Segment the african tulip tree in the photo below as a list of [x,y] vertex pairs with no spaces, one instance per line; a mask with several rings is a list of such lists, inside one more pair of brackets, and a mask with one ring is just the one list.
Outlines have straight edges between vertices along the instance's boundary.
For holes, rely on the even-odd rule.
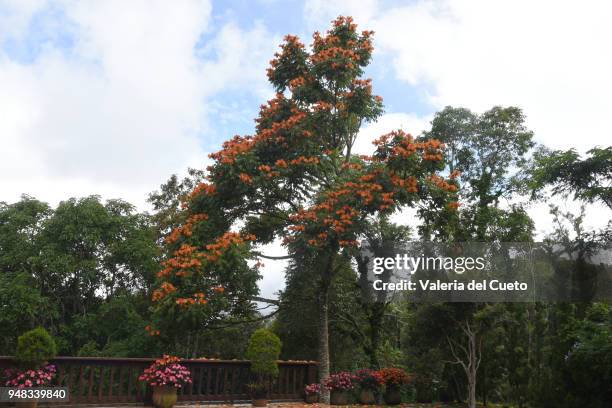
[[[324,377],[329,373],[327,319],[329,283],[335,271],[357,247],[371,216],[390,213],[428,197],[447,197],[457,190],[457,182],[436,175],[442,167],[444,145],[435,140],[417,141],[402,131],[393,132],[376,139],[373,156],[355,156],[351,150],[362,124],[376,119],[382,112],[382,98],[373,95],[371,81],[362,77],[364,67],[370,62],[372,51],[372,31],[360,32],[350,17],[338,17],[325,35],[314,33],[312,46],[308,48],[295,36],[286,36],[268,71],[268,78],[277,92],[276,96],[261,107],[254,136],[237,136],[224,143],[221,150],[209,156],[215,161],[207,170],[207,180],[195,188],[184,204],[186,221],[165,240],[175,256],[165,261],[165,269],[160,272],[160,288],[153,294],[156,302],[175,309],[203,308],[220,296],[231,297],[231,290],[224,290],[215,280],[217,276],[225,276],[229,259],[235,266],[238,255],[254,259],[261,255],[255,248],[281,237],[292,257],[297,248],[316,254],[316,267],[320,273],[319,315],[320,325],[320,375]],[[443,202],[452,211],[454,204],[447,200]],[[201,287],[193,282],[209,282],[208,286]]]

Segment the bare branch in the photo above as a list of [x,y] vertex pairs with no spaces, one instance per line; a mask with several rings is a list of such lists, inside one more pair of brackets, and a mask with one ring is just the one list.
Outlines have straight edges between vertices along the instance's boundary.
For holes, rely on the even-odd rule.
[[250,298],[250,300],[258,302],[268,303],[273,305],[280,306],[280,301],[276,299],[271,299],[255,296],[254,296]]
[[291,255],[277,256],[272,256],[263,254],[260,252],[253,252],[256,256],[267,259],[274,260],[280,260],[291,259]]

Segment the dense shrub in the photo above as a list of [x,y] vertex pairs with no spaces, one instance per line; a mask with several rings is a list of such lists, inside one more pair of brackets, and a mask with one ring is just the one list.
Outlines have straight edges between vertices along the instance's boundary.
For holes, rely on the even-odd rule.
[[323,380],[322,383],[325,388],[329,390],[345,391],[353,389],[356,378],[352,373],[348,372],[340,372],[331,375]]
[[366,368],[355,371],[354,377],[355,375],[355,380],[359,385],[361,389],[371,390],[375,390],[384,384],[384,380],[381,373],[377,371]]
[[57,353],[57,347],[54,340],[44,328],[38,327],[23,334],[18,338],[18,342],[16,354],[16,358],[22,365],[35,368],[40,366],[55,357]]
[[246,357],[251,361],[251,372],[259,377],[268,376],[276,377],[279,372],[277,360],[279,359],[281,348],[281,341],[276,335],[269,330],[265,329],[257,329],[252,335],[249,341],[246,353]]
[[180,364],[180,358],[168,355],[164,355],[163,358],[157,360],[148,368],[144,370],[143,374],[138,379],[152,386],[171,386],[177,388],[182,388],[183,384],[192,384],[191,374],[187,367]]
[[388,387],[399,386],[409,384],[411,383],[413,378],[404,370],[400,368],[383,368],[380,372],[384,381],[384,384]]

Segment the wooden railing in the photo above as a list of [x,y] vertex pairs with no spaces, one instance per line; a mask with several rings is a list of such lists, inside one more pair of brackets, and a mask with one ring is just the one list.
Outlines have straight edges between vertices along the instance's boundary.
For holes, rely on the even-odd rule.
[[[150,403],[151,388],[139,381],[138,376],[155,360],[145,358],[58,357],[51,361],[57,368],[57,375],[53,385],[68,387],[70,392],[70,404],[101,404]],[[249,372],[250,362],[243,360],[225,360],[185,359],[180,363],[187,366],[191,372],[193,382],[179,390],[179,401],[194,402],[231,402],[249,400],[246,385],[249,381]],[[303,398],[304,385],[317,381],[317,362],[279,361],[279,378],[271,384],[270,395],[271,400],[298,400]],[[0,357],[0,373],[14,365],[12,357]]]

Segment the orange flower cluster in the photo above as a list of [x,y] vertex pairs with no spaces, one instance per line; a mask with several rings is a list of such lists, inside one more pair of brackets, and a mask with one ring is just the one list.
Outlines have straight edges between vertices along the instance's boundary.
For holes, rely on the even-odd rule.
[[[270,127],[263,127],[264,122],[278,113],[282,106],[289,102],[282,93],[277,93],[276,96],[265,105],[261,106],[259,118],[257,119],[258,125],[257,134],[253,136],[235,136],[231,140],[224,142],[220,151],[209,155],[210,158],[222,164],[233,164],[238,156],[250,152],[255,145],[267,141],[282,142],[286,139],[283,133],[292,130],[300,124],[307,117],[307,112],[302,111],[295,106],[291,107],[291,115],[284,120],[280,120],[274,121]],[[306,137],[311,136],[310,132],[304,131],[301,133]]]
[[[347,49],[340,46],[334,47],[328,47],[331,43],[330,39],[334,39],[334,37],[328,37],[322,41],[327,41],[326,46],[329,48],[324,48],[312,55],[309,59],[315,64],[321,64],[333,59],[334,60],[342,59],[351,60],[357,63],[360,59],[360,55],[352,49]],[[334,69],[344,68],[353,69],[356,65],[350,61],[343,61],[341,62],[331,62],[331,68]]]
[[[404,132],[400,130],[401,131],[395,131],[382,135],[378,138],[373,141],[372,144],[376,146],[381,146],[387,144],[391,138],[396,136],[396,135],[400,136],[404,136]],[[406,137],[410,137],[411,139],[411,135],[406,135]]]
[[330,111],[333,107],[334,106],[330,103],[323,101],[317,101],[313,106],[313,111],[315,112],[326,111]]
[[357,27],[357,25],[352,21],[354,21],[352,17],[350,16],[340,16],[333,20],[332,22],[333,26],[337,28],[344,26],[348,26],[346,27],[351,31],[355,31]]
[[259,167],[258,165],[258,170],[265,173],[269,173],[271,171],[271,167],[268,165],[260,165]]
[[451,192],[456,192],[459,188],[454,184],[448,182],[441,177],[437,175],[432,175],[428,177],[429,182],[430,181],[439,188],[446,191]]
[[239,176],[240,179],[243,183],[248,184],[252,183],[252,177],[245,173],[240,173]]
[[160,300],[177,290],[175,286],[172,283],[168,282],[162,282],[161,286],[153,292],[152,296],[152,300],[155,302]]
[[204,294],[198,292],[193,295],[193,297],[187,298],[182,298],[184,297],[178,298],[176,300],[176,304],[184,308],[197,304],[205,304],[209,302],[205,299],[205,298]]
[[224,164],[230,164],[235,163],[236,157],[246,152],[250,151],[255,142],[251,136],[244,136],[236,135],[231,139],[223,143],[222,148],[219,152],[209,154],[209,158]]
[[368,78],[369,79],[354,79],[352,82],[353,87],[365,88],[368,92],[371,92],[372,88],[372,80]]
[[238,245],[243,243],[246,241],[252,241],[257,238],[253,235],[248,235],[243,237],[238,233],[229,231],[224,233],[221,237],[218,237],[213,243],[209,244],[204,248],[209,252],[203,256],[209,261],[214,262],[222,256],[223,252],[230,248],[233,245]]
[[155,362],[156,365],[163,366],[178,363],[182,360],[178,357],[169,355],[163,355],[163,357],[159,359],[158,358]]
[[156,275],[159,277],[169,277],[174,271],[176,276],[187,276],[189,273],[189,269],[194,268],[199,268],[202,264],[199,258],[203,257],[203,253],[197,252],[197,247],[187,244],[182,244],[178,250],[174,252],[174,256],[161,263],[165,268]]
[[457,178],[461,175],[461,172],[457,170],[453,170],[450,175],[449,178],[453,180]]
[[150,325],[146,325],[148,326],[145,326],[145,330],[149,333],[150,336],[158,336],[160,335],[160,331],[152,328]]
[[364,167],[361,164],[357,163],[343,163],[341,166],[341,168],[345,169],[360,170]]
[[381,194],[381,199],[382,203],[379,207],[380,210],[385,210],[391,207],[395,202],[393,199],[394,192],[387,192]]
[[339,244],[341,247],[355,247],[359,246],[359,241],[355,240],[341,240],[340,239]]
[[305,85],[306,83],[306,81],[304,77],[300,76],[300,77],[295,78],[290,81],[289,84],[290,89],[295,89]]
[[216,186],[213,184],[211,184],[203,182],[203,183],[198,184],[190,194],[189,198],[192,198],[198,195],[203,192],[208,195],[212,195],[216,194]]
[[292,110],[292,115],[288,118],[286,120],[274,122],[271,128],[260,129],[258,133],[253,140],[257,142],[274,138],[278,142],[284,141],[284,137],[280,133],[284,131],[288,131],[299,125],[306,117],[308,113],[301,111],[294,107]]
[[406,179],[398,176],[393,172],[391,172],[390,176],[392,184],[400,188],[405,188],[408,193],[414,193],[418,192],[418,183],[416,177],[410,176]]
[[203,213],[199,214],[195,214],[190,216],[183,225],[177,227],[165,238],[165,243],[170,244],[177,242],[181,237],[190,237],[193,233],[192,229],[195,223],[206,220],[208,219],[208,215]]
[[258,165],[258,170],[265,174],[266,177],[271,178],[280,176],[280,173],[277,171],[272,171],[272,168],[268,165],[260,165],[259,167]]
[[292,165],[310,164],[314,165],[319,163],[320,161],[318,157],[308,157],[300,156],[296,159],[294,159],[289,162]]
[[[345,232],[348,227],[353,224],[353,219],[359,215],[359,212],[355,209],[347,205],[345,205],[334,213],[340,218],[336,219],[332,219],[330,225],[331,223],[331,229],[337,233]],[[323,222],[327,221],[327,219]]]
[[268,79],[273,80],[276,67],[280,64],[281,59],[291,59],[291,56],[295,54],[299,50],[304,48],[304,44],[299,41],[299,37],[292,35],[286,35],[284,38],[285,43],[281,45],[281,51],[279,54],[278,52],[274,54],[275,58],[270,61],[270,66],[267,70]]
[[359,65],[363,65],[362,56],[371,54],[373,47],[371,40],[372,31],[363,31],[361,39],[357,41],[353,40],[347,40],[343,45],[340,38],[338,37],[343,30],[347,30],[349,36],[356,32],[357,26],[350,17],[340,17],[333,22],[334,28],[328,32],[324,38],[319,32],[315,32],[313,36],[313,54],[310,58],[311,62],[315,64],[320,64],[330,62],[330,68],[335,70],[341,68],[352,69]]
[[418,151],[422,152],[422,160],[439,161],[443,160],[442,151],[446,146],[437,139],[432,139],[421,142],[415,142],[413,136],[400,130],[399,130],[383,135],[372,143],[380,148],[388,145],[391,149],[392,157],[401,157],[406,158],[412,156]]
[[277,93],[274,98],[270,100],[265,104],[260,105],[259,117],[255,120],[258,124],[268,119],[273,116],[280,111],[282,105],[286,103],[287,100],[282,93]]
[[447,205],[449,209],[454,210],[458,209],[460,205],[460,203],[455,201],[456,202],[451,202]]
[[[364,204],[368,205],[372,203],[375,197],[375,193],[383,191],[383,186],[377,183],[366,182],[360,183],[348,182],[344,185],[351,189],[351,193],[356,195],[363,199]],[[375,174],[369,174],[361,177],[369,178],[373,179],[375,176]]]
[[299,225],[293,225],[288,227],[289,230],[292,231],[301,232],[305,231],[305,226],[301,224],[297,224]]

